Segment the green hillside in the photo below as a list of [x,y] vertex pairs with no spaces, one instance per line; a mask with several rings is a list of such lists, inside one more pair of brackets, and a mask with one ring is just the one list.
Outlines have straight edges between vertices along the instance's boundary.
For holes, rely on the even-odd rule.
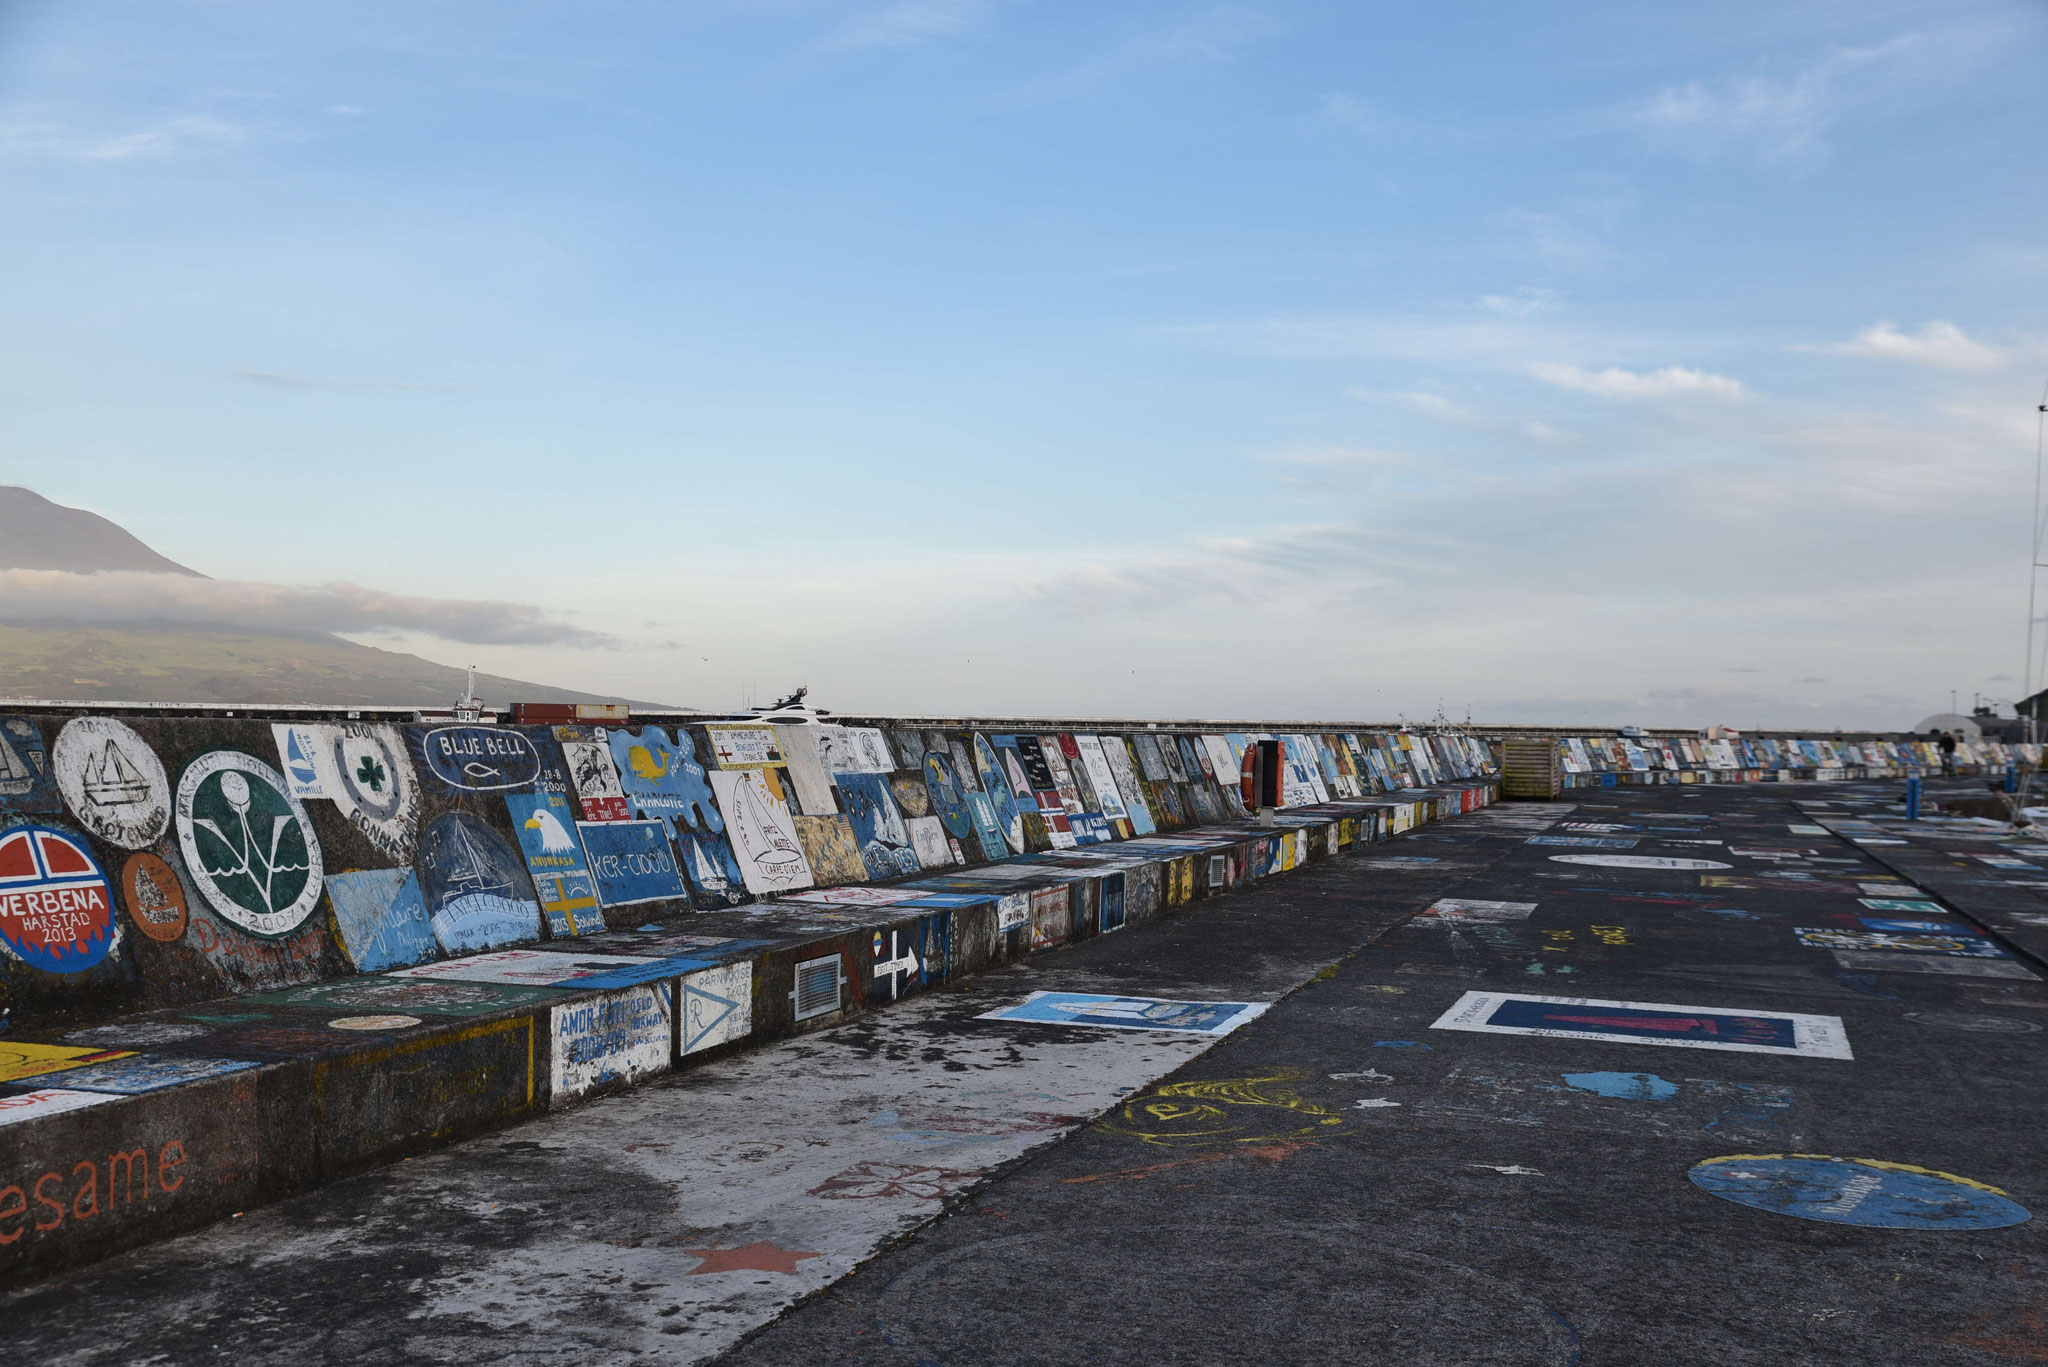
[[[448,706],[464,691],[465,671],[408,655],[354,644],[337,638],[308,638],[191,630],[29,628],[0,625],[0,698],[97,701],[405,706]],[[595,695],[479,674],[476,689],[487,704],[498,706],[514,701],[613,701]]]

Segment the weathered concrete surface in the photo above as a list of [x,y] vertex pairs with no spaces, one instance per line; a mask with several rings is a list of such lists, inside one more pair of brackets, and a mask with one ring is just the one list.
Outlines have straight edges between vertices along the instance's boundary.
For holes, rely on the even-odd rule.
[[[1797,1363],[1982,1367],[2048,1361],[2048,1221],[1972,1229],[1965,1216],[1980,1187],[1920,1209],[1926,1228],[1883,1228],[1797,1217],[1721,1199],[1688,1179],[1701,1161],[1738,1154],[1813,1153],[1914,1165],[1997,1187],[2030,1212],[2048,1204],[2040,1105],[2048,1077],[2048,988],[2035,978],[1919,972],[1903,949],[1879,966],[1842,967],[1829,949],[1800,942],[1797,926],[1862,933],[1858,882],[1882,883],[1889,870],[1811,825],[1791,800],[1811,791],[1719,785],[1603,793],[1568,820],[1630,829],[1552,833],[1636,842],[1628,849],[1527,845],[1455,888],[1459,899],[1537,904],[1526,920],[1402,926],[1112,1115],[1041,1154],[733,1352],[730,1364],[1359,1363],[1748,1367]],[[1826,1015],[1842,1020],[1854,1059],[1435,1029],[1444,1011],[1473,990]],[[1815,1213],[1844,1220],[1883,1206],[1887,1170],[1862,1168],[1854,1182],[1815,1196]],[[1713,860],[1721,871],[1560,863],[1579,854]],[[1202,1097],[1223,1116],[1176,1123]],[[1464,824],[1414,841],[1454,848]],[[1343,1123],[1311,1130],[1298,1122],[1318,1110]]]
[[1013,1162],[1200,1055],[1211,1041],[1133,1032],[1018,1025],[974,1019],[1037,988],[1272,1001],[1513,846],[1483,832],[1514,832],[1548,815],[1496,808],[1461,819],[1456,841],[1413,834],[1229,898],[1197,902],[1151,922],[864,1017],[356,1179],[2,1298],[12,1348],[39,1362],[88,1364],[138,1361],[526,1363],[702,1360],[839,1277]]

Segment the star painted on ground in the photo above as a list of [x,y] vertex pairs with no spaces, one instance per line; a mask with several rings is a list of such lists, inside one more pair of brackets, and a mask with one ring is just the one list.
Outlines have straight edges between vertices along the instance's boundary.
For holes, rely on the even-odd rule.
[[786,1250],[769,1241],[758,1241],[748,1245],[727,1249],[706,1248],[681,1250],[704,1260],[689,1272],[690,1276],[729,1271],[759,1271],[793,1274],[799,1260],[820,1257],[817,1253]]

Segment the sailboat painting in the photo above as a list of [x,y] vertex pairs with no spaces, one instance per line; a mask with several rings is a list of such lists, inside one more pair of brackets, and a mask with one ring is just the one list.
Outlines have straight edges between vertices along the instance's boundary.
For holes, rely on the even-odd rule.
[[811,887],[815,880],[796,832],[785,794],[773,769],[718,770],[708,774],[747,888],[758,896]]
[[540,937],[540,907],[533,897],[532,884],[520,861],[492,829],[469,812],[452,811],[436,819],[419,839],[417,863],[426,907],[436,940],[447,954],[467,953]]
[[55,813],[61,811],[61,804],[41,732],[33,720],[19,716],[0,716],[0,812],[19,813]]

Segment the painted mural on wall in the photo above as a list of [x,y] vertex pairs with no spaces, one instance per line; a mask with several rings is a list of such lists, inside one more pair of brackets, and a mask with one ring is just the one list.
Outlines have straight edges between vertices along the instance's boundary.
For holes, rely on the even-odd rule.
[[618,729],[610,734],[611,751],[633,816],[658,821],[675,842],[678,862],[688,879],[693,902],[703,909],[714,909],[746,900],[744,875],[728,840],[726,823],[709,782],[708,771],[697,759],[695,738],[684,728],[672,734],[662,727],[648,726],[636,733]]
[[196,757],[182,772],[175,797],[173,821],[187,870],[209,910],[250,934],[271,939],[292,935],[311,915],[319,902],[323,884],[321,848],[305,807],[287,792],[284,776],[265,762],[235,749],[214,749]]
[[120,880],[122,894],[132,922],[145,937],[158,942],[175,942],[183,936],[188,923],[189,911],[183,888],[174,870],[156,852],[145,851],[131,854],[123,864]]
[[559,936],[594,933],[605,928],[593,877],[584,854],[570,800],[561,793],[508,793],[504,800],[551,934]]
[[393,727],[366,723],[349,723],[334,729],[330,750],[333,765],[329,795],[340,811],[381,854],[404,863],[412,859],[418,824],[418,787],[405,746]]
[[708,776],[720,807],[727,819],[727,832],[747,890],[761,896],[813,886],[813,874],[798,837],[782,786],[774,768],[756,767],[734,771],[722,769]]
[[61,810],[61,801],[51,770],[48,752],[40,730],[31,718],[0,715],[0,813],[51,814]]
[[418,769],[445,790],[460,793],[520,792],[530,787],[541,774],[543,760],[533,740],[517,728],[474,725],[453,725],[428,728],[409,728],[407,739]]
[[78,821],[96,837],[127,850],[143,850],[162,837],[170,822],[171,797],[168,779],[160,760],[146,742],[126,724],[112,718],[82,717],[69,720],[60,731],[50,757],[55,779],[64,801]]
[[49,973],[68,974],[83,972],[103,962],[118,943],[120,931],[111,882],[81,837],[52,827],[26,824],[0,831],[0,944],[21,961]]
[[327,876],[327,890],[342,948],[358,971],[371,972],[425,962],[435,956],[437,944],[417,874],[411,867],[338,872]]
[[668,899],[686,899],[688,894],[662,823],[653,819],[618,822],[582,823],[579,832],[601,903],[607,908]]
[[628,820],[632,815],[621,773],[615,765],[613,754],[604,741],[593,738],[563,738],[560,746],[573,788],[578,798],[582,821],[593,822]]
[[1035,801],[1027,791],[1020,796],[1014,792],[995,751],[986,736],[976,733],[973,738],[974,771],[981,788],[992,806],[994,819],[1009,849],[1021,854],[1026,850],[1020,802],[1035,810]]
[[883,775],[871,773],[841,773],[835,778],[853,835],[871,879],[882,879],[916,873],[921,869],[907,827],[895,803],[891,786]]
[[453,811],[436,818],[420,837],[417,862],[420,886],[435,939],[446,954],[467,953],[540,937],[540,910],[521,862],[489,826],[468,811]]

